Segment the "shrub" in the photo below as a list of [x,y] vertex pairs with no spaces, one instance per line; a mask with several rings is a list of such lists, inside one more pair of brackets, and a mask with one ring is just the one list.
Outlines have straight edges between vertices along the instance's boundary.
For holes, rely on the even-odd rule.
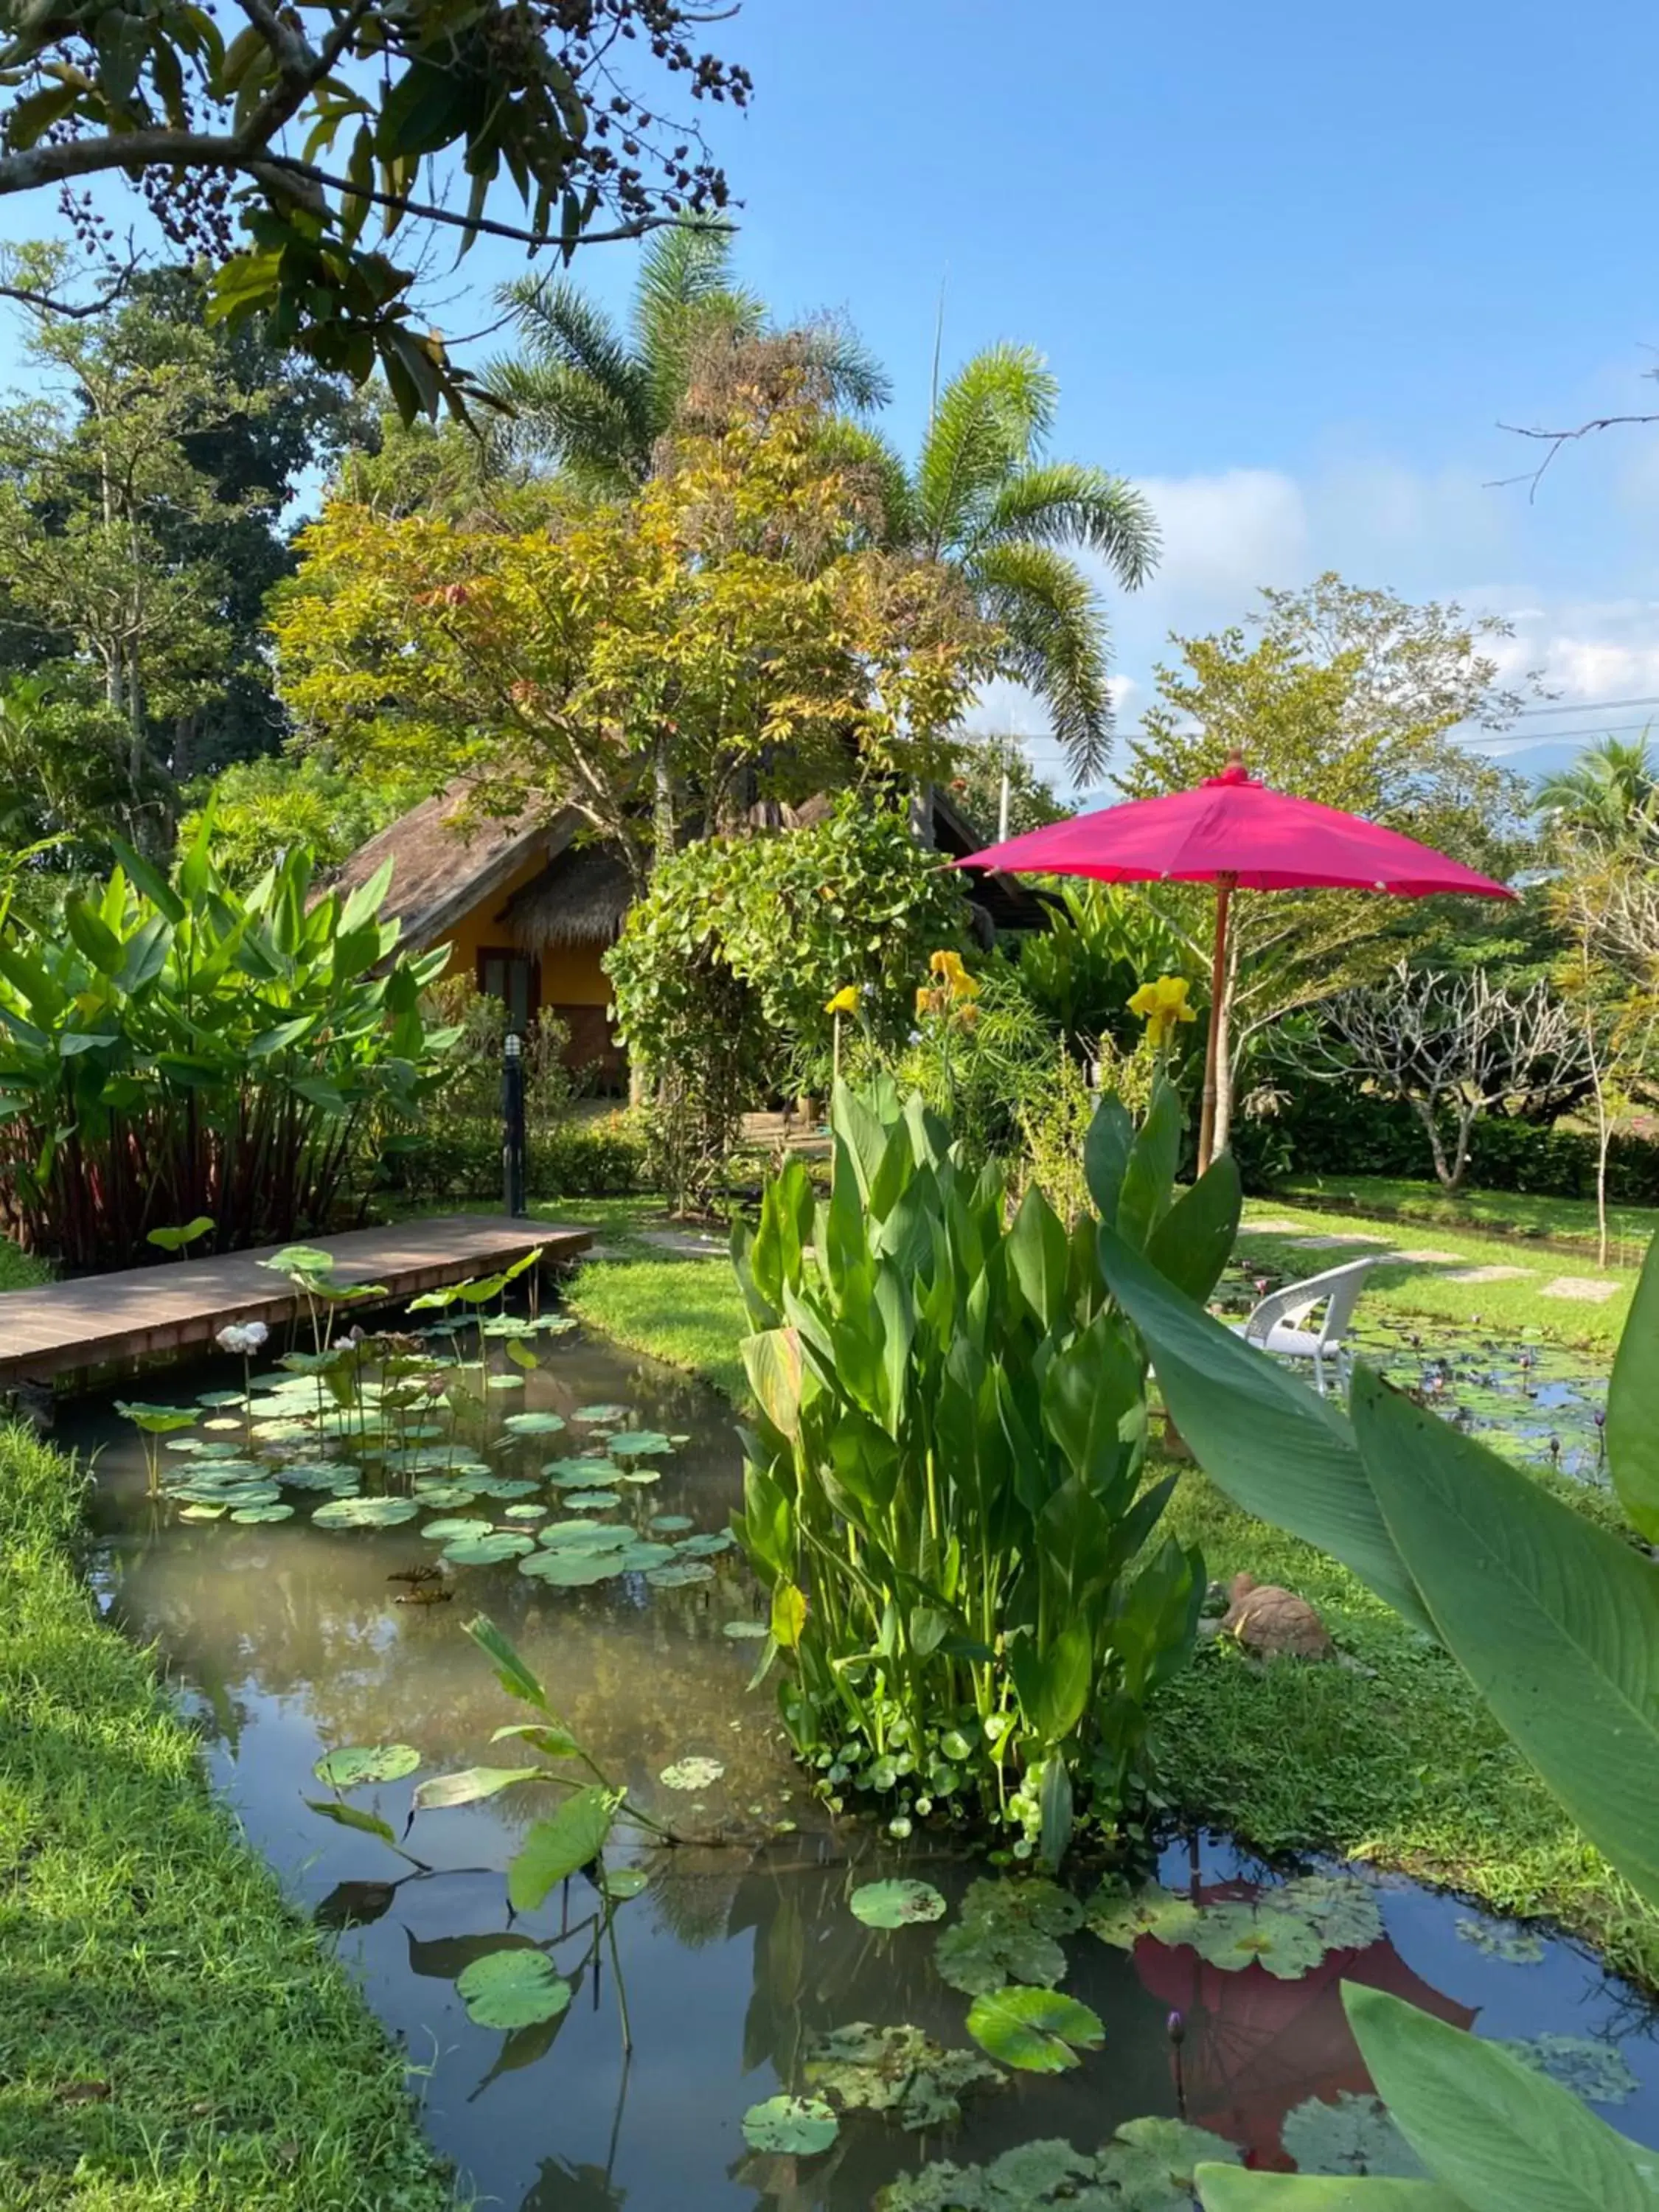
[[[1154,1534],[1174,1478],[1142,1488],[1146,1435],[1146,1355],[1104,1290],[1093,1217],[1070,1235],[1035,1188],[1010,1223],[999,1170],[969,1171],[919,1096],[902,1108],[890,1083],[861,1097],[836,1090],[831,1196],[817,1206],[803,1165],[790,1162],[768,1187],[757,1227],[737,1230],[733,1256],[754,1331],[741,1348],[760,1413],[748,1436],[740,1542],[770,1595],[773,1645],[785,1656],[779,1706],[793,1745],[835,1797],[862,1792],[882,1803],[896,1836],[938,1803],[973,1808],[1020,1828],[1016,1855],[1059,1858],[1079,1797],[1109,1826],[1135,1796],[1150,1696],[1189,1656],[1206,1582],[1199,1554]],[[1227,1160],[1172,1205],[1181,1117],[1174,1091],[1160,1083],[1139,1134],[1117,1100],[1103,1102],[1091,1127],[1085,1165],[1099,1214],[1201,1297],[1218,1277],[1237,1225],[1238,1184]]]
[[[646,1137],[639,1115],[618,1111],[598,1119],[572,1117],[547,1124],[526,1138],[526,1195],[534,1200],[629,1195],[647,1186]],[[457,1200],[499,1199],[504,1186],[500,1113],[494,1121],[454,1125],[438,1138],[424,1134],[406,1140],[389,1164],[392,1186],[404,1197]]]
[[216,1249],[281,1241],[327,1224],[364,1174],[386,1130],[411,1120],[432,1087],[451,1039],[427,1030],[419,1000],[447,956],[441,950],[413,958],[398,951],[399,925],[378,918],[390,868],[343,902],[332,892],[312,902],[310,855],[298,849],[245,895],[223,881],[210,860],[205,828],[169,878],[127,848],[99,897],[67,901],[61,931],[15,914],[0,948],[0,1212],[20,1242],[81,1268],[155,1259],[148,1232],[207,1216]]

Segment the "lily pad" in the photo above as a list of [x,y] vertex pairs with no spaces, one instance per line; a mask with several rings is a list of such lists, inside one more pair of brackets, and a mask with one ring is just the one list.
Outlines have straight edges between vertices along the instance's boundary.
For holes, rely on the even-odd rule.
[[1187,1939],[1205,1960],[1225,1971],[1240,1971],[1258,1963],[1277,1978],[1294,1981],[1319,1966],[1327,1948],[1311,1926],[1300,1917],[1278,1911],[1270,1904],[1226,1903],[1204,1906]]
[[1545,2033],[1531,2039],[1505,2040],[1503,2046],[1516,2058],[1558,2081],[1588,2102],[1618,2105],[1626,2101],[1638,2091],[1640,2082],[1617,2045],[1589,2038],[1565,2034]]
[[770,1633],[769,1624],[763,1622],[746,1620],[735,1620],[723,1623],[722,1632],[726,1638],[738,1641],[763,1640]]
[[313,1771],[318,1779],[339,1790],[369,1784],[390,1783],[404,1778],[419,1768],[422,1755],[411,1746],[396,1742],[374,1746],[343,1747],[325,1753],[315,1762]]
[[688,1561],[678,1560],[654,1569],[647,1572],[647,1580],[653,1587],[662,1589],[681,1587],[715,1578],[714,1571],[707,1562],[695,1559]]
[[212,1503],[196,1501],[185,1504],[180,1512],[180,1519],[191,1522],[210,1522],[218,1518],[228,1510],[224,1501]]
[[416,1500],[395,1498],[337,1498],[318,1508],[313,1516],[313,1525],[326,1528],[386,1528],[399,1525],[416,1517],[420,1509]]
[[360,1480],[357,1470],[344,1462],[292,1462],[277,1468],[277,1477],[283,1486],[317,1492],[356,1489]]
[[817,2155],[830,2148],[838,2133],[839,2124],[832,2109],[820,2099],[779,2095],[751,2106],[743,2117],[742,2128],[746,2142],[757,2152],[803,2157]]
[[670,1438],[660,1431],[641,1430],[622,1431],[612,1435],[608,1441],[608,1449],[612,1457],[620,1460],[671,1453],[674,1448]]
[[693,1536],[680,1543],[678,1548],[682,1557],[690,1558],[714,1557],[733,1548],[737,1540],[729,1531],[722,1530]]
[[454,1984],[473,2023],[491,2029],[514,2030],[551,2020],[563,2013],[571,2001],[571,1985],[559,1975],[552,1962],[539,1951],[516,1948],[489,1953],[465,1966]]
[[546,1504],[534,1502],[520,1501],[507,1504],[505,1509],[506,1517],[521,1521],[532,1521],[544,1518],[550,1510]]
[[509,1374],[503,1373],[491,1375],[488,1379],[486,1387],[492,1391],[507,1391],[522,1389],[525,1386],[525,1376],[521,1374]]
[[477,1540],[490,1534],[493,1524],[489,1520],[475,1516],[439,1518],[428,1523],[420,1531],[423,1539],[445,1543]]
[[635,1462],[626,1468],[613,1468],[605,1479],[630,1486],[642,1487],[658,1484],[661,1480],[661,1471],[654,1467]]
[[416,1484],[414,1495],[422,1508],[461,1506],[472,1503],[478,1493],[471,1486],[459,1483],[437,1482],[429,1484]]
[[1151,2118],[1127,2121],[1097,2154],[1079,2152],[1066,2142],[1048,2138],[1018,2145],[984,2166],[963,2168],[942,2160],[889,2185],[875,2198],[879,2212],[1044,2212],[1049,2207],[1112,2207],[1114,2212],[1189,2212],[1195,2198],[1194,2171],[1200,2163],[1240,2163],[1238,2148],[1208,2131],[1170,2118]]
[[620,1479],[623,1471],[612,1462],[599,1455],[557,1458],[544,1463],[542,1471],[544,1477],[556,1487],[566,1488],[591,1487]]
[[953,1987],[975,1996],[997,1990],[1013,1980],[1051,1988],[1065,1977],[1066,1957],[1055,1938],[1080,1926],[1083,1909],[1071,1893],[1048,1881],[1001,1881],[981,1879],[972,1883],[963,1900],[960,1922],[942,1932],[935,1947],[935,1963],[941,1978]]
[[726,1771],[723,1762],[704,1756],[689,1756],[662,1770],[659,1778],[665,1787],[679,1791],[696,1791],[706,1789],[720,1780]]
[[906,1879],[891,1879],[862,1885],[853,1892],[848,1902],[854,1917],[868,1927],[887,1929],[941,1919],[946,1910],[946,1900],[939,1890],[925,1881]]
[[1046,2073],[1060,2072],[1077,2066],[1079,2050],[1098,2048],[1104,2038],[1103,2024],[1093,2009],[1052,1989],[1016,1986],[979,1996],[969,2008],[967,2023],[969,2033],[994,2058],[1017,2069]]
[[479,1486],[481,1493],[502,1500],[528,1498],[537,1493],[542,1486],[538,1481],[521,1477],[492,1477],[486,1489],[483,1485]]
[[1326,1950],[1364,1948],[1382,1937],[1383,1923],[1376,1893],[1370,1886],[1350,1876],[1316,1874],[1296,1877],[1268,1893],[1262,1901],[1277,1912],[1285,1912],[1307,1922]]
[[641,1893],[648,1886],[650,1877],[642,1868],[630,1866],[606,1869],[602,1885],[606,1896],[615,1901],[626,1901]]
[[629,1545],[620,1556],[620,1563],[628,1571],[649,1573],[672,1563],[674,1556],[671,1546],[642,1540]]
[[579,1517],[550,1522],[538,1532],[541,1543],[550,1549],[597,1552],[621,1550],[635,1540],[632,1530],[621,1524],[599,1522]]
[[598,1403],[576,1408],[570,1417],[574,1420],[593,1425],[607,1425],[625,1419],[630,1409],[626,1406],[611,1403]]
[[1330,2102],[1310,2098],[1287,2112],[1281,2127],[1281,2147],[1304,2174],[1421,2178],[1426,2171],[1380,2099],[1342,2091]]
[[623,1571],[621,1559],[613,1553],[589,1554],[578,1552],[538,1550],[520,1559],[519,1571],[555,1587],[574,1588],[597,1584]]
[[562,1431],[567,1425],[562,1416],[549,1411],[526,1411],[507,1416],[502,1424],[504,1430],[514,1436],[543,1435]]
[[293,1516],[295,1509],[291,1503],[273,1502],[237,1506],[230,1514],[231,1522],[240,1525],[253,1525],[280,1522]]
[[1172,1946],[1189,1942],[1201,1910],[1187,1899],[1154,1884],[1133,1892],[1103,1887],[1090,1900],[1085,1920],[1090,1931],[1115,1947],[1129,1951],[1143,1936]]
[[568,1493],[566,1501],[571,1508],[581,1512],[589,1512],[605,1510],[616,1507],[621,1501],[616,1492],[600,1490]]
[[665,1533],[676,1533],[690,1529],[695,1525],[691,1516],[678,1513],[665,1512],[652,1516],[648,1525],[653,1528]]
[[1546,1954],[1543,1941],[1531,1930],[1463,1917],[1455,1923],[1455,1934],[1486,1955],[1510,1964],[1528,1965],[1540,1963]]
[[894,2117],[903,2127],[916,2130],[953,2124],[962,2118],[961,2096],[970,2088],[1002,2087],[1005,2078],[997,2067],[975,2051],[945,2050],[913,2026],[880,2027],[859,2021],[828,2033],[806,2048],[805,2070],[805,2083],[841,2111],[862,2110]]
[[441,1556],[446,1563],[456,1565],[495,1565],[507,1559],[521,1557],[533,1550],[533,1537],[515,1531],[495,1531],[483,1536],[454,1542],[447,1545]]

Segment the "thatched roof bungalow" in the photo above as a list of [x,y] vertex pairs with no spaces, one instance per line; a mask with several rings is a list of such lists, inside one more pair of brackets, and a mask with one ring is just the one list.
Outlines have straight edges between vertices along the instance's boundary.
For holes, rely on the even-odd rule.
[[[569,1061],[606,1090],[626,1087],[626,1059],[610,1032],[610,984],[600,962],[619,933],[631,898],[630,879],[619,857],[602,845],[577,842],[586,824],[574,808],[532,823],[463,820],[459,787],[422,802],[356,850],[341,872],[340,888],[348,890],[369,879],[388,859],[394,866],[386,910],[403,921],[405,940],[417,950],[447,940],[453,950],[449,972],[471,974],[479,988],[502,998],[520,1024],[549,1008],[570,1030]],[[963,880],[980,935],[988,944],[998,933],[1042,927],[1047,908],[1038,896],[1011,878],[978,875]],[[943,853],[961,857],[982,842],[946,794],[937,791],[917,827]],[[830,802],[811,799],[776,823],[781,835],[815,820]]]

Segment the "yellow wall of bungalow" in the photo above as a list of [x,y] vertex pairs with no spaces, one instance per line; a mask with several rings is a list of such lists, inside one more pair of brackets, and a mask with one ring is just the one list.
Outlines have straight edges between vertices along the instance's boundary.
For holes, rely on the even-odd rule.
[[501,919],[510,899],[547,867],[544,855],[537,853],[521,868],[433,941],[448,943],[451,957],[446,974],[464,975],[514,1001],[523,990],[506,976],[500,963],[507,955],[524,959],[536,976],[535,1007],[555,1012],[571,1030],[570,1060],[578,1066],[599,1060],[614,1062],[613,1073],[620,1073],[622,1057],[610,1043],[608,1024],[602,1011],[611,1004],[611,989],[600,962],[607,947],[596,941],[545,947],[538,955],[527,951],[511,924]]

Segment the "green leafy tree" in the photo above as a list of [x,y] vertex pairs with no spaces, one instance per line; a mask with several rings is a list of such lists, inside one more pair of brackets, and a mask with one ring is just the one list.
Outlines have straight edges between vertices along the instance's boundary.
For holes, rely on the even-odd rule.
[[185,815],[178,835],[181,858],[206,824],[216,866],[225,881],[245,890],[294,849],[307,848],[320,876],[333,872],[356,848],[422,797],[419,786],[354,774],[317,757],[283,757],[234,763],[200,790],[200,802]]
[[[705,16],[675,0],[557,0],[532,9],[488,0],[459,11],[432,0],[376,9],[358,0],[307,0],[282,9],[244,0],[240,26],[228,41],[211,11],[185,0],[76,12],[9,9],[0,57],[8,96],[0,108],[0,196],[62,191],[89,239],[110,234],[77,189],[85,180],[118,172],[140,191],[171,241],[215,264],[215,312],[235,323],[269,314],[278,343],[297,344],[323,367],[365,382],[378,364],[404,416],[463,404],[470,386],[409,298],[422,259],[418,234],[450,233],[463,250],[482,234],[570,254],[583,238],[633,236],[679,214],[724,207],[727,186],[695,128],[664,114],[653,84],[642,98],[621,77],[620,58],[643,48],[693,100],[746,104],[749,76],[691,44]],[[378,214],[386,241],[403,233],[401,260],[361,243],[369,215]],[[464,204],[422,180],[431,164],[465,179]],[[523,222],[490,211],[510,191]]]
[[121,825],[152,846],[162,843],[176,779],[224,754],[268,750],[283,726],[270,687],[263,631],[263,593],[293,563],[279,513],[314,456],[325,458],[350,429],[343,387],[264,344],[252,329],[232,336],[204,326],[202,285],[185,270],[152,271],[122,304],[88,319],[64,320],[42,305],[62,253],[43,247],[13,256],[33,305],[25,345],[41,386],[0,413],[0,557],[9,581],[0,612],[0,661],[38,669],[60,707],[83,708],[88,732],[118,720],[127,731]]
[[[513,410],[513,441],[523,452],[551,457],[586,487],[623,497],[642,484],[655,463],[660,441],[674,428],[698,368],[709,353],[744,349],[769,333],[769,313],[757,295],[735,283],[732,264],[733,233],[721,225],[682,219],[647,242],[623,332],[579,287],[562,279],[525,276],[505,287],[501,298],[516,316],[522,350],[492,364],[484,379],[487,389]],[[816,373],[834,404],[861,410],[884,403],[890,392],[885,375],[852,332],[835,322],[818,322],[797,335],[804,366]]]
[[1534,809],[1548,830],[1569,837],[1590,837],[1633,846],[1652,837],[1659,798],[1659,763],[1646,734],[1632,743],[1608,737],[1586,748],[1571,766],[1541,781],[1535,793]]
[[[1329,573],[1303,592],[1267,592],[1255,638],[1239,629],[1177,640],[1182,665],[1159,667],[1158,702],[1147,710],[1122,783],[1132,798],[1187,789],[1221,770],[1231,749],[1240,750],[1251,773],[1273,787],[1380,821],[1501,878],[1523,851],[1524,791],[1518,780],[1474,753],[1450,733],[1463,723],[1502,724],[1520,702],[1498,686],[1497,665],[1485,647],[1504,627],[1492,618],[1469,619],[1456,605],[1412,605],[1391,593],[1352,587]],[[1239,1073],[1255,1038],[1279,1017],[1376,976],[1444,924],[1433,902],[1381,902],[1372,895],[1322,890],[1236,896],[1223,1003],[1210,1017],[1221,1024],[1215,1146],[1227,1145]],[[1212,894],[1207,887],[1163,885],[1146,894],[1203,960],[1211,937]]]
[[883,488],[886,541],[954,568],[1003,639],[999,672],[1027,685],[1045,702],[1073,775],[1081,782],[1098,775],[1109,746],[1109,629],[1104,602],[1079,554],[1092,554],[1123,588],[1136,588],[1152,571],[1159,549],[1156,520],[1143,493],[1098,467],[1048,458],[1059,397],[1058,381],[1031,347],[998,345],[973,356],[939,391],[914,467],[872,434],[848,425],[841,434],[845,452],[863,458]]

